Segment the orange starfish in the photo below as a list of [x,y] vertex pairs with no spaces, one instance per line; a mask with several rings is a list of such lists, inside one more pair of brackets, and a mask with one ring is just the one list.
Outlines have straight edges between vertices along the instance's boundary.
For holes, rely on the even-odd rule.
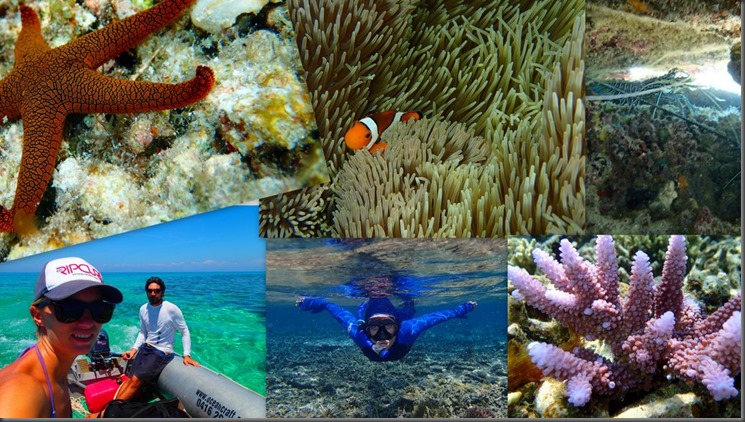
[[175,18],[195,0],[165,0],[151,8],[78,38],[63,46],[51,49],[42,37],[40,21],[35,11],[25,5],[20,6],[22,28],[15,46],[15,67],[0,83],[0,120],[22,118],[24,137],[21,163],[13,206],[9,210],[0,206],[0,232],[15,232],[32,220],[51,178],[56,162],[65,119],[70,113],[131,113],[172,109],[186,106],[202,99],[210,92],[214,83],[214,74],[209,67],[197,66],[195,78],[185,82],[174,84],[119,80],[102,75],[95,70],[107,61],[138,44],[151,33],[163,27]]

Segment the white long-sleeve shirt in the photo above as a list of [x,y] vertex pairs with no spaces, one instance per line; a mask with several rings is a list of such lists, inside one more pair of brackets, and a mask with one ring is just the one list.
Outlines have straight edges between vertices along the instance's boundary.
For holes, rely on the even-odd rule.
[[175,332],[179,331],[182,337],[183,351],[183,356],[190,356],[191,352],[191,343],[189,330],[186,324],[182,313],[178,307],[172,303],[164,300],[159,306],[153,306],[148,303],[144,304],[140,309],[140,331],[133,347],[137,350],[143,343],[147,343],[162,351],[168,353],[174,353],[174,348]]

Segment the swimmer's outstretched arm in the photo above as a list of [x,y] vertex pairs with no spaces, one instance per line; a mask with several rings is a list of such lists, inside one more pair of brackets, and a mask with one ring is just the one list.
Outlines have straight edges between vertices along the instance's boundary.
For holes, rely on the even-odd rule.
[[341,307],[324,299],[318,298],[301,298],[296,301],[296,305],[302,310],[316,313],[327,310],[336,321],[345,328],[352,340],[361,348],[370,348],[373,344],[359,327],[358,321],[353,314]]
[[309,311],[316,313],[326,310],[330,313],[333,318],[337,320],[340,324],[346,328],[352,323],[356,324],[357,320],[352,313],[337,305],[321,298],[302,298],[296,301],[296,306],[305,311]]
[[436,325],[451,319],[458,318],[465,318],[466,314],[476,308],[477,304],[475,301],[470,301],[451,309],[433,312],[406,321],[402,324],[401,331],[401,335],[409,338],[401,340],[411,341],[415,340],[419,335],[428,329]]

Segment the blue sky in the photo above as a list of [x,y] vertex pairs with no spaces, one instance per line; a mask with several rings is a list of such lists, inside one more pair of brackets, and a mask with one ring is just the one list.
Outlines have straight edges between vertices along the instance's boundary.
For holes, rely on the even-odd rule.
[[258,237],[258,205],[243,205],[222,209],[138,230],[11,261],[0,263],[0,272],[40,272],[43,265],[49,260],[66,256],[78,256],[93,264],[100,272],[177,271],[191,272],[212,271],[265,271],[265,240]]

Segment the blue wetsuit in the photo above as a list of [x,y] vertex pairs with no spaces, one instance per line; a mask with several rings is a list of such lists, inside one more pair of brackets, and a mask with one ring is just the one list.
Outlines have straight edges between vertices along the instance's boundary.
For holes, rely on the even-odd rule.
[[[369,359],[373,361],[392,361],[401,359],[408,353],[418,336],[428,329],[442,322],[455,318],[465,318],[466,314],[475,308],[471,303],[465,303],[453,309],[433,312],[414,318],[413,313],[413,307],[409,304],[397,311],[388,298],[372,298],[360,305],[357,317],[340,306],[320,298],[306,298],[298,305],[301,310],[317,313],[326,310],[346,329],[350,337]],[[388,350],[382,350],[379,354],[373,350],[374,343],[363,330],[363,323],[366,318],[376,313],[386,313],[394,315],[401,323],[394,343]]]

